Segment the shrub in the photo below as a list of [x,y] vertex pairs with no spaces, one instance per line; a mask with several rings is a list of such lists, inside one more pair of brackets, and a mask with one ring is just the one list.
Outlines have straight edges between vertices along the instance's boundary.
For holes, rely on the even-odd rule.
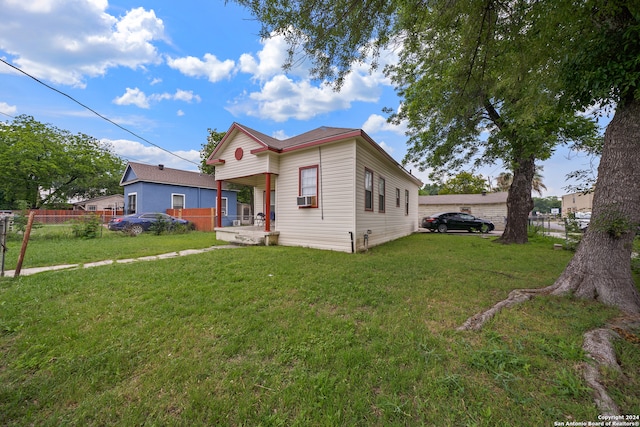
[[75,219],[71,221],[72,232],[75,237],[82,238],[90,239],[94,238],[99,237],[102,225],[101,219],[98,215],[90,214],[91,215],[84,216],[78,219]]
[[165,219],[162,215],[157,215],[156,217],[156,221],[150,225],[149,229],[152,233],[156,235],[160,235],[166,231],[170,230],[172,226],[170,222]]

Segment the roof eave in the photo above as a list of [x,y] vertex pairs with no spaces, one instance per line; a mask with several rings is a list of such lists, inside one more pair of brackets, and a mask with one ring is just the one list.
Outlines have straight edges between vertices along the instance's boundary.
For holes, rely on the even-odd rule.
[[206,164],[209,165],[221,164],[224,163],[224,160],[217,157],[218,153],[226,143],[226,142],[231,136],[235,131],[241,132],[265,148],[269,148],[269,145],[256,136],[252,133],[236,122],[234,122],[227,131],[222,139],[206,160]]

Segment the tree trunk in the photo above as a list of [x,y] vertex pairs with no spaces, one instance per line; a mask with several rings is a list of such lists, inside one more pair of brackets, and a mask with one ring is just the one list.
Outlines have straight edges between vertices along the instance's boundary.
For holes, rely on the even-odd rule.
[[507,203],[507,221],[504,232],[498,241],[507,244],[523,244],[528,242],[528,218],[529,214],[533,208],[534,203],[531,195],[533,178],[535,169],[535,162],[533,157],[519,159],[513,171],[513,180],[508,192]]
[[563,273],[554,284],[554,294],[572,293],[579,297],[593,299],[631,313],[640,313],[640,295],[632,277],[630,259],[635,232],[640,221],[640,102],[635,100],[625,104],[619,104],[616,112],[605,133],[605,142],[600,162],[594,196],[591,221],[588,229],[578,247],[575,255]]

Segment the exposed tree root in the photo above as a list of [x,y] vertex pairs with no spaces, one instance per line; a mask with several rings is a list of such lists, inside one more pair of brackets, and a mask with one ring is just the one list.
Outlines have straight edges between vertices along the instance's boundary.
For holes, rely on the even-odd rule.
[[600,367],[607,367],[615,370],[621,372],[610,340],[618,335],[612,329],[606,328],[602,328],[586,332],[584,336],[583,349],[590,361],[584,364],[584,371],[583,376],[587,384],[592,390],[595,403],[601,414],[606,415],[620,415],[620,410],[608,394],[606,388],[600,383]]
[[485,311],[476,314],[465,321],[463,325],[457,328],[457,330],[480,330],[486,322],[490,320],[501,310],[532,299],[535,295],[548,294],[555,289],[554,285],[549,287],[538,289],[518,289],[510,292],[507,298],[499,302],[489,309]]
[[[616,371],[621,372],[612,344],[612,339],[621,337],[633,342],[637,342],[638,338],[629,332],[629,328],[640,326],[640,316],[628,314],[623,318],[608,327],[589,331],[584,334],[583,349],[589,361],[584,364],[583,376],[587,384],[593,391],[594,402],[602,415],[620,415],[620,410],[601,383],[600,370],[605,367]],[[478,313],[465,321],[457,330],[463,331],[468,330],[479,330],[501,310],[529,300],[538,295],[563,294],[556,284],[545,288],[535,289],[521,289],[510,292],[507,298],[499,302],[486,311]],[[634,341],[628,338],[629,336],[635,339]]]

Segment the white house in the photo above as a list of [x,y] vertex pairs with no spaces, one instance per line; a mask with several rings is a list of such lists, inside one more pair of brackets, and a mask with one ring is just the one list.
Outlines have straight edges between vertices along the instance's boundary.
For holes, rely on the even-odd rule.
[[[418,228],[418,191],[422,183],[403,168],[363,131],[358,129],[322,127],[285,140],[278,140],[234,122],[206,162],[216,168],[215,176],[219,187],[225,181],[254,187],[255,210],[265,215],[260,233],[266,244],[276,243],[280,245],[309,247],[349,252],[359,251],[415,232]],[[241,227],[223,227],[217,223],[217,239],[240,242],[250,239]]]
[[74,210],[83,210],[91,212],[97,211],[108,210],[122,210],[124,206],[124,196],[121,194],[102,196],[73,203]]

